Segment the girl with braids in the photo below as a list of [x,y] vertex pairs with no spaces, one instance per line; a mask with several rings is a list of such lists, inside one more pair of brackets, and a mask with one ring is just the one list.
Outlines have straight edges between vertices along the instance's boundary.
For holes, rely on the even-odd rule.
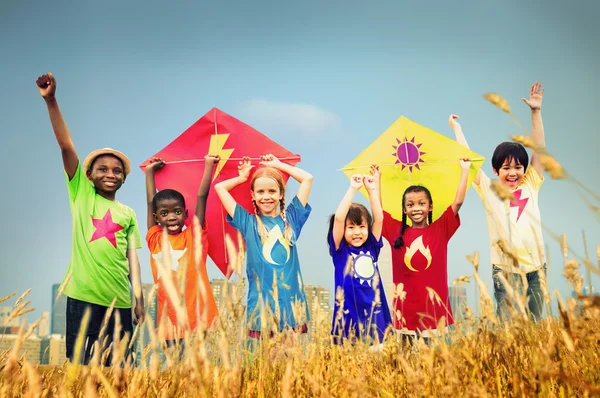
[[[345,339],[359,339],[371,344],[374,349],[380,349],[387,328],[392,325],[391,318],[377,263],[380,250],[383,245],[381,238],[382,234],[383,213],[380,197],[379,185],[376,181],[379,177],[379,169],[377,165],[372,165],[370,170],[372,175],[353,175],[350,180],[350,186],[334,214],[330,218],[328,236],[329,249],[334,265],[335,293],[336,297],[331,332],[335,343],[341,343]],[[367,189],[373,218],[365,206],[352,202],[354,196],[363,185]]]
[[[432,221],[433,201],[429,190],[422,186],[411,186],[406,189],[402,197],[403,216],[401,222],[397,221],[388,213],[384,211],[383,236],[393,245],[392,254],[393,281],[396,288],[394,303],[395,310],[394,319],[394,326],[402,335],[403,341],[412,342],[415,337],[423,337],[427,344],[432,336],[443,331],[454,322],[448,298],[447,269],[447,248],[448,242],[460,225],[459,210],[464,200],[467,188],[470,163],[466,158],[460,160],[462,170],[456,194],[455,200],[436,221]],[[444,330],[437,330],[441,325]]]
[[[246,242],[246,269],[249,285],[247,309],[247,320],[250,337],[261,338],[261,332],[283,331],[288,328],[303,334],[307,331],[308,311],[296,246],[301,230],[311,211],[308,200],[313,180],[312,175],[296,167],[283,163],[271,154],[260,156],[260,167],[254,173],[251,180],[251,192],[254,214],[250,213],[237,203],[229,192],[235,187],[247,181],[254,167],[247,156],[238,165],[239,176],[216,184],[214,188],[228,214],[227,221],[240,232]],[[296,195],[286,209],[285,200],[285,184],[281,172],[288,174],[300,183]],[[271,318],[275,322],[264,322]]]

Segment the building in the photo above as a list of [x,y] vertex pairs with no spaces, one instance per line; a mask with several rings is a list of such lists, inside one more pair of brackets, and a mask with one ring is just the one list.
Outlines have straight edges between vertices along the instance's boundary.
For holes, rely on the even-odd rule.
[[3,306],[1,307],[0,308],[0,327],[19,327],[20,323],[19,322],[19,318],[17,317],[13,319],[5,325],[5,323],[8,319],[12,313],[13,307],[7,306]]
[[466,287],[462,286],[449,286],[449,295],[450,305],[452,310],[453,316],[455,321],[459,321],[465,319],[465,313],[467,305],[467,294]]
[[58,335],[51,335],[41,339],[40,346],[40,356],[39,363],[43,365],[62,365],[67,361],[66,352],[66,341],[64,336]]
[[66,315],[67,297],[61,293],[59,298],[58,291],[59,293],[60,284],[53,284],[52,287],[51,316],[50,325],[50,333],[59,335],[64,336],[66,335]]
[[221,312],[225,310],[228,304],[234,304],[239,302],[245,296],[244,283],[222,279],[211,279],[210,283],[214,298],[219,312]]
[[[37,364],[40,362],[41,342],[40,338],[33,336],[22,342],[22,343],[17,354],[19,359],[24,356],[25,360],[33,364]],[[19,334],[4,334],[0,340],[0,354],[10,350],[11,352],[19,338]]]
[[153,283],[144,283],[142,286],[142,294],[144,298],[145,312],[146,319],[142,329],[138,331],[134,347],[136,365],[141,367],[143,353],[150,342],[150,335],[147,327],[155,328],[157,320],[157,308],[158,308],[156,291],[152,292],[154,285]]
[[48,312],[43,312],[38,327],[38,336],[41,337],[47,337],[50,333],[50,313]]
[[328,331],[331,326],[331,317],[330,294],[328,290],[321,286],[305,285],[304,287],[307,300],[308,310],[310,317],[309,328],[309,332],[313,334],[317,332],[320,328],[325,327]]

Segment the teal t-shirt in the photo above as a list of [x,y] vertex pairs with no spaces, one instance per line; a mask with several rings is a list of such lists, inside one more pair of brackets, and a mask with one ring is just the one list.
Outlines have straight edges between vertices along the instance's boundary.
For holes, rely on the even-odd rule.
[[[294,197],[291,203],[286,209],[286,217],[293,231],[293,242],[289,242],[284,238],[285,225],[281,214],[274,217],[260,215],[262,222],[268,231],[268,235],[263,244],[258,231],[256,216],[251,214],[238,204],[235,209],[233,218],[227,215],[226,220],[243,235],[246,245],[246,270],[249,284],[247,308],[247,318],[249,331],[261,331],[261,306],[264,302],[265,307],[276,319],[280,331],[287,327],[296,328],[309,321],[307,302],[301,273],[296,244],[302,229],[312,210],[310,205],[303,206],[298,198]],[[277,285],[277,296],[273,294]]]
[[66,174],[72,220],[72,256],[63,284],[67,282],[63,291],[66,296],[79,300],[108,307],[116,296],[115,308],[132,308],[129,281],[129,266],[126,254],[128,248],[141,248],[141,239],[135,212],[130,208],[116,201],[111,201],[97,194],[93,186],[79,165],[75,174],[71,181]]

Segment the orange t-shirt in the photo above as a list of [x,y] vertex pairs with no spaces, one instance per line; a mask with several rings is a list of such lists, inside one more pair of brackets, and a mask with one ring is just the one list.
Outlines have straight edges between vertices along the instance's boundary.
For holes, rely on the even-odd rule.
[[[170,246],[170,276],[179,298],[183,300],[183,306],[186,318],[183,322],[184,328],[194,331],[201,322],[210,327],[218,313],[216,304],[209,281],[206,269],[206,261],[208,250],[208,235],[206,227],[201,232],[201,253],[199,265],[194,262],[194,245],[193,228],[188,227],[176,235],[168,234]],[[150,260],[154,281],[158,286],[157,300],[158,298],[157,326],[161,326],[161,320],[165,311],[167,317],[166,321],[165,338],[168,340],[184,338],[183,331],[178,325],[177,314],[175,307],[172,303],[164,283],[162,274],[157,262],[163,260],[162,244],[163,228],[158,224],[149,229],[146,238],[151,255]],[[180,278],[183,278],[183,295],[180,289]],[[204,295],[201,291],[200,282],[205,286]],[[162,263],[166,266],[169,259]]]

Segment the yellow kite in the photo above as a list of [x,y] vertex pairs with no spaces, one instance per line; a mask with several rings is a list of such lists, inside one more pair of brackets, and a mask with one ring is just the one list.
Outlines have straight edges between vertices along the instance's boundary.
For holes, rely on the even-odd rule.
[[[469,179],[469,186],[485,159],[451,139],[401,116],[382,134],[353,160],[341,170],[349,177],[354,174],[368,174],[370,164],[378,164],[382,173],[381,187],[383,208],[395,218],[401,221],[402,213],[402,195],[405,189],[411,185],[423,185],[430,190],[434,205],[433,220],[437,219],[454,200],[461,171],[459,158],[467,158],[471,160]],[[361,192],[367,197],[364,187]]]

